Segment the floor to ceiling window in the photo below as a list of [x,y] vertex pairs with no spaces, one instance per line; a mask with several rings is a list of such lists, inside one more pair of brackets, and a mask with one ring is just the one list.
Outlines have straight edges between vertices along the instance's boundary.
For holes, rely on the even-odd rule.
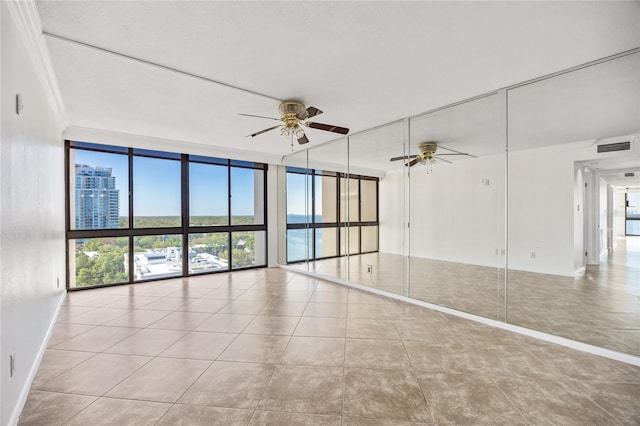
[[66,141],[67,193],[68,289],[141,281],[266,266],[266,164],[72,141]]
[[288,167],[286,175],[287,211],[287,263],[334,257],[340,255],[374,252],[378,250],[378,178],[365,176],[351,175],[327,171]]
[[628,236],[640,236],[640,189],[630,190],[627,189],[625,196],[625,234]]

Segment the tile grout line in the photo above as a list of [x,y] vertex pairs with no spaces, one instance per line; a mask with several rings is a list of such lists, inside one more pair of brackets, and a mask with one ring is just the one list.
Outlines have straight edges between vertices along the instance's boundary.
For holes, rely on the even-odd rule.
[[434,411],[431,406],[424,392],[422,384],[417,375],[416,370],[406,348],[405,341],[401,334],[396,322],[397,318],[394,314],[393,320],[394,326],[400,338],[404,352],[405,356],[407,357],[412,375],[416,381],[420,390],[423,400],[428,408],[430,417],[434,424],[437,424]]

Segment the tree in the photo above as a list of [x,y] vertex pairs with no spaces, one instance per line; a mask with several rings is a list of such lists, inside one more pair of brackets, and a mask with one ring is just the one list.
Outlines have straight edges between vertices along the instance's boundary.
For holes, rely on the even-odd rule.
[[233,267],[251,266],[255,264],[255,258],[253,252],[249,252],[245,250],[239,249],[232,249],[232,257],[233,255],[232,261]]
[[106,246],[102,245],[97,256],[90,258],[83,252],[78,250],[76,253],[76,286],[79,287],[114,283],[127,281],[128,277],[124,269],[124,255],[127,251],[128,247],[120,248],[116,246]]

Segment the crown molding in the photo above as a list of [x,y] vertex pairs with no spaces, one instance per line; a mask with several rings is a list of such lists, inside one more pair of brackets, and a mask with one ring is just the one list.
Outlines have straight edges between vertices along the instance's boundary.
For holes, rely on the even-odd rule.
[[4,2],[7,6],[12,17],[15,23],[26,50],[32,62],[37,75],[40,80],[51,108],[61,129],[67,127],[69,122],[64,106],[49,53],[42,31],[42,24],[37,9],[35,0],[25,0],[21,1],[8,1]]

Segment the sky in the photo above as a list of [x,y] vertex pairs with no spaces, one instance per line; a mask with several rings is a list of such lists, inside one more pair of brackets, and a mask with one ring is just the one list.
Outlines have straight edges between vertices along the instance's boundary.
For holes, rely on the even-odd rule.
[[[149,158],[135,156],[134,161],[134,216],[180,216],[180,161]],[[190,214],[194,216],[215,215],[226,215],[228,208],[228,195],[227,170],[226,166],[207,165],[190,163]],[[116,188],[120,190],[120,217],[128,213],[128,159],[127,155],[104,153],[74,149],[76,164],[83,164],[95,167],[110,167],[116,179]],[[232,215],[253,215],[254,209],[254,173],[262,174],[263,170],[256,170],[232,167]]]

